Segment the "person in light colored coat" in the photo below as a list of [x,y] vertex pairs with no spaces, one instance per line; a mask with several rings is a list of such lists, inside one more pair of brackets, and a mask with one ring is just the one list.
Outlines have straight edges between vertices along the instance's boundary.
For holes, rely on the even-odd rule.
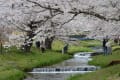
[[106,43],[107,51],[107,55],[113,54],[112,53],[111,41],[110,40]]

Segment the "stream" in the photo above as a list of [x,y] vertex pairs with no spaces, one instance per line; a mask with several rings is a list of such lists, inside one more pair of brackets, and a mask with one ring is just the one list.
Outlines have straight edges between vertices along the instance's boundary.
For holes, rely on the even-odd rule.
[[[92,60],[91,55],[92,57],[91,53],[93,52],[80,52],[75,54],[74,54],[73,58],[69,59],[57,64],[47,67],[39,68],[35,68],[30,72],[27,73],[31,74],[25,79],[23,80],[66,80],[71,76],[75,75],[76,74],[82,74],[95,71],[96,70],[101,68],[96,66],[90,65],[88,65],[88,61]],[[101,52],[102,49],[96,48],[93,50],[100,52]]]

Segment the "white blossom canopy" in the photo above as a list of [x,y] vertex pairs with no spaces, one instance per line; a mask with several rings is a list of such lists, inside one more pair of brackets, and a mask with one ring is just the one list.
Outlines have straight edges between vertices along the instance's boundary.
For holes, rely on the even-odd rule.
[[[77,33],[80,31],[85,31],[90,30],[91,32],[92,33],[88,36],[97,36],[97,35],[101,36],[110,35],[114,35],[119,34],[120,30],[120,0],[0,0],[0,25],[10,26],[14,26],[12,25],[19,27],[20,29],[29,30],[29,28],[25,25],[27,24],[31,21],[38,21],[43,20],[46,18],[44,17],[49,17],[51,16],[50,12],[50,8],[54,13],[54,14],[58,14],[46,21],[44,25],[40,26],[37,30],[41,30],[39,28],[46,29],[51,28],[50,24],[51,21],[58,24],[58,25],[55,26],[56,30],[59,28],[58,32],[65,30],[64,32],[72,33],[71,32]],[[64,29],[61,29],[62,28]]]

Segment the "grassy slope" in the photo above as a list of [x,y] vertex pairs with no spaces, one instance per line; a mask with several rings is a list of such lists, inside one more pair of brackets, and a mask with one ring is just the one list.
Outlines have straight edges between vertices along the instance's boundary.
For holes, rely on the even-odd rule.
[[80,45],[84,47],[92,47],[101,46],[101,41],[97,40],[83,40],[85,41],[80,41]]
[[104,55],[96,56],[92,59],[94,60],[89,63],[93,65],[98,65],[102,67],[103,67],[103,68],[97,71],[90,73],[89,73],[82,75],[77,75],[70,78],[69,80],[120,80],[120,64],[118,65],[111,66],[109,67],[105,67],[113,60],[118,60],[119,59],[120,61],[120,47],[116,46],[118,47],[114,47],[113,50],[113,54],[108,56],[102,56]]
[[[17,80],[16,78],[12,79],[12,78],[13,77],[9,74],[13,72],[15,73],[12,75],[19,75],[20,77],[21,73],[21,69],[23,71],[30,70],[35,67],[41,66],[39,67],[46,66],[62,61],[71,57],[68,55],[63,55],[59,53],[57,53],[50,51],[51,52],[47,52],[43,54],[38,53],[34,53],[34,52],[30,54],[26,54],[25,56],[25,54],[13,53],[8,54],[0,55],[0,63],[1,67],[4,67],[4,69],[2,68],[0,68],[0,75],[1,75],[5,73],[6,71],[6,75],[3,76],[7,79],[4,80]],[[3,80],[1,76],[0,76],[0,80]],[[11,78],[7,78],[6,76],[7,76],[11,77]],[[22,75],[21,77],[23,77]],[[17,70],[14,70],[15,69]]]
[[[61,50],[64,45],[64,43],[60,41],[55,41],[53,44],[53,51],[46,51],[46,52],[42,54],[40,51],[35,48],[33,48],[31,53],[23,53],[18,50],[17,50],[14,48],[10,49],[13,50],[8,52],[10,53],[7,53],[0,55],[0,80],[21,80],[25,75],[24,71],[30,70],[35,67],[41,67],[51,65],[57,63],[66,59],[70,58],[71,56],[66,54],[62,55],[60,51],[61,51]],[[69,47],[69,51],[67,51],[71,54],[76,53],[74,52],[87,51],[92,51],[91,49],[87,48],[88,47],[82,45],[83,43],[85,44],[89,43],[89,41],[86,42],[88,43],[86,43],[83,41],[80,46],[70,45]]]
[[0,80],[22,80],[23,79],[25,75],[22,71],[15,69],[10,69],[8,70],[0,71]]
[[116,50],[118,51],[114,51],[112,55],[106,56],[102,56],[104,55],[97,56],[93,58],[93,61],[89,62],[90,64],[97,65],[102,67],[106,67],[112,60],[119,60],[120,58],[120,50]]
[[66,54],[62,55],[60,52],[50,51],[46,51],[46,52],[42,54],[40,51],[35,48],[34,47],[31,51],[33,52],[29,53],[23,53],[18,50],[17,50],[14,48],[12,48],[10,52],[9,50],[9,53],[1,54],[0,57],[0,80],[21,80],[22,77],[23,79],[25,75],[24,71],[30,70],[35,67],[41,67],[51,65],[62,61],[71,57],[71,56]]
[[[78,46],[74,45],[69,45],[68,52],[70,54],[74,54],[76,52],[92,52],[93,50],[88,47],[100,46],[101,45],[100,41],[96,40],[86,40],[84,41],[80,41],[76,42],[78,43]],[[55,41],[53,44],[56,46],[53,46],[53,50],[57,51],[61,51],[64,45],[63,42],[59,41]]]
[[120,65],[115,65],[117,66],[113,66],[99,70],[95,72],[89,73],[82,75],[77,75],[73,77],[70,77],[72,78],[68,80],[120,80]]

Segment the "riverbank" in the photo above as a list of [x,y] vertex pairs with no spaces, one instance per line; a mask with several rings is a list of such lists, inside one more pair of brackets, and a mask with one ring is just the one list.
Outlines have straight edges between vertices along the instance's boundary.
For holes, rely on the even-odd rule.
[[120,47],[119,46],[115,46],[114,48],[113,46],[113,51],[112,55],[105,56],[101,55],[93,57],[93,60],[88,63],[90,64],[98,66],[101,66],[103,68],[94,72],[81,75],[77,75],[70,78],[69,80],[120,80],[120,64],[110,65],[109,65],[112,61],[116,60],[120,60]]
[[[53,44],[53,50],[46,51],[45,53],[41,53],[38,49],[34,48],[33,47],[30,53],[25,53],[21,52],[15,48],[12,48],[11,51],[8,52],[0,55],[0,80],[22,80],[26,75],[26,73],[25,72],[30,70],[36,67],[40,67],[47,66],[61,62],[64,60],[71,58],[71,55],[68,55],[71,54],[72,54],[76,52],[83,52],[87,50],[88,51],[93,51],[89,48],[81,45],[80,43],[80,46],[78,41],[78,46],[74,45],[69,45],[69,49],[68,54],[66,54],[61,54],[61,50],[64,45],[64,43],[60,41],[55,41]],[[88,40],[88,42],[86,44],[90,42]]]
[[23,79],[25,75],[24,71],[28,71],[35,67],[39,67],[48,66],[62,61],[67,59],[71,57],[70,55],[65,55],[67,54],[61,55],[63,54],[52,51],[47,51],[47,52],[43,54],[37,53],[33,53],[35,52],[27,54],[12,53],[8,54],[0,55],[1,60],[0,61],[0,80],[21,80],[22,77]]

